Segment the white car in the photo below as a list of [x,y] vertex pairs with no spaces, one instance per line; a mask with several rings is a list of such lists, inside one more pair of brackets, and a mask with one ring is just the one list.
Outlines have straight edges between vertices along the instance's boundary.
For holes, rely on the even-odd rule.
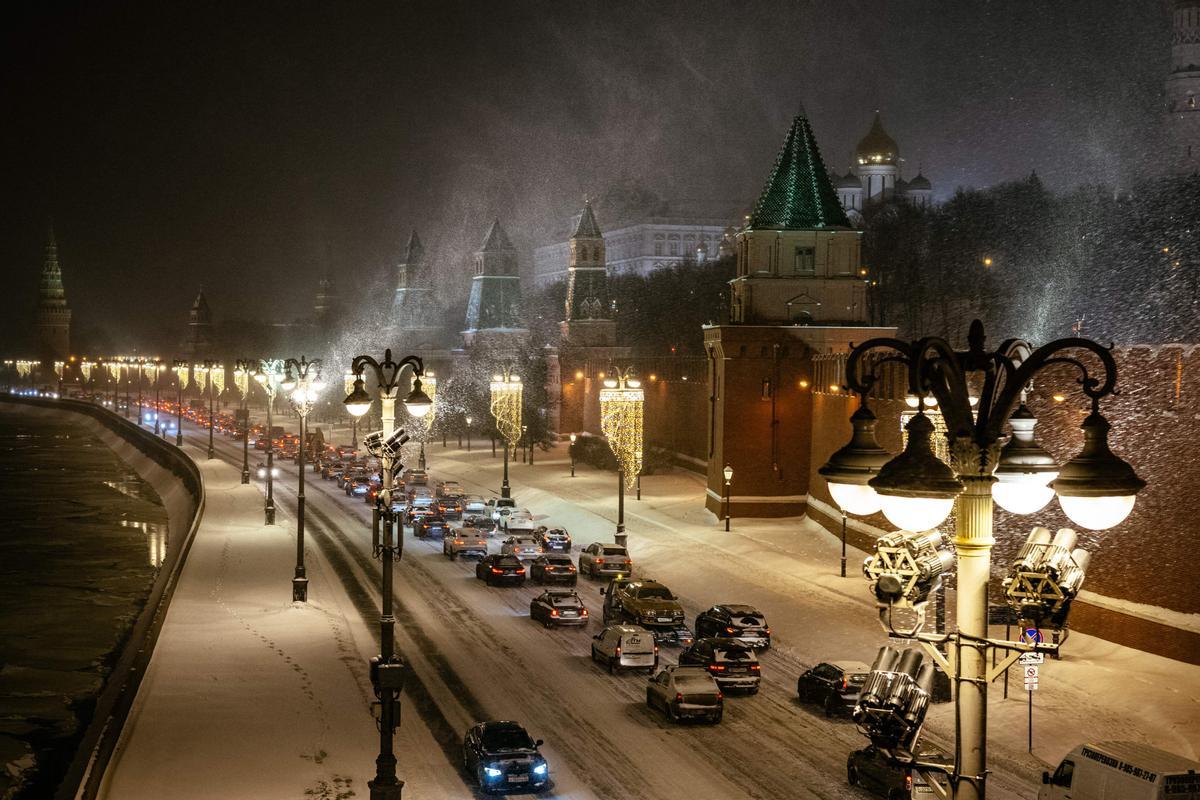
[[512,555],[523,561],[535,559],[544,552],[539,542],[531,536],[511,536],[504,541],[500,551],[501,555]]
[[685,719],[703,719],[714,724],[719,723],[723,715],[723,695],[713,677],[703,667],[671,665],[665,668],[648,682],[646,700],[648,707],[660,709],[675,723]]
[[532,513],[527,509],[514,509],[512,512],[502,519],[500,523],[505,532],[527,534],[532,535],[539,527],[535,521]]
[[463,498],[463,510],[464,516],[468,514],[483,515],[490,516],[490,512],[487,504],[481,496],[475,495],[471,495]]
[[508,516],[516,507],[516,501],[512,498],[492,498],[486,501],[485,506],[492,519],[498,522],[504,517]]
[[624,669],[646,669],[652,676],[657,668],[659,657],[659,648],[655,642],[653,635],[638,626],[620,624],[609,626],[594,636],[591,646],[591,655],[593,660],[606,666],[610,673]]

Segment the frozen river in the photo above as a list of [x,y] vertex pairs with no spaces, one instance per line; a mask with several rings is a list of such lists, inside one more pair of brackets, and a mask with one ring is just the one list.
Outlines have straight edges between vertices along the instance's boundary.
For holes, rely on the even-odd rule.
[[143,604],[166,550],[167,516],[155,491],[93,434],[83,419],[65,413],[56,419],[0,404],[0,798],[13,791],[13,771],[28,773],[36,758],[35,782],[16,797],[48,797],[72,753],[82,714],[108,671],[109,660]]

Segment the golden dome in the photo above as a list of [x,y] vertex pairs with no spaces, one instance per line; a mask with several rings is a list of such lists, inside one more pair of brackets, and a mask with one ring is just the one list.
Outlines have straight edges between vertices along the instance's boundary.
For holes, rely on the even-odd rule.
[[882,125],[880,113],[877,111],[871,128],[867,135],[860,141],[856,149],[856,158],[859,165],[893,165],[897,163],[899,158],[899,151],[896,142],[887,134]]

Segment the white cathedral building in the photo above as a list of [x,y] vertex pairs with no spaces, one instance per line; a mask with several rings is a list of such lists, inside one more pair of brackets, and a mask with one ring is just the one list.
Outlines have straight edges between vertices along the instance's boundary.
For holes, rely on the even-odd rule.
[[900,169],[901,161],[899,147],[883,127],[880,113],[877,111],[870,129],[856,147],[853,167],[844,176],[830,175],[841,203],[852,223],[857,227],[862,224],[862,212],[867,205],[890,200],[901,201],[924,207],[932,204],[932,184],[921,172],[910,180],[903,180]]

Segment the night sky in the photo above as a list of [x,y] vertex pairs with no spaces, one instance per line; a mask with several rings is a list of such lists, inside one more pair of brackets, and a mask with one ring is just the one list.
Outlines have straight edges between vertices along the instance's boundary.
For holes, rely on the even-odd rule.
[[533,247],[553,240],[587,193],[597,197],[616,181],[636,181],[670,200],[696,208],[740,209],[754,201],[792,115],[803,101],[829,166],[843,172],[876,107],[900,146],[906,178],[922,167],[942,198],[959,186],[983,186],[1037,171],[1053,189],[1085,182],[1122,183],[1155,163],[1162,81],[1169,59],[1169,7],[1163,0],[1065,2],[691,2],[194,3],[28,3],[6,8],[3,41],[0,257],[12,287],[0,299],[10,343],[32,319],[47,219],[55,222],[76,336],[98,328],[128,346],[180,336],[190,302],[202,282],[218,320],[255,315],[282,320],[307,316],[316,280],[328,263],[342,294],[375,281],[416,227],[442,270],[459,277],[491,218],[501,216],[527,267]]

